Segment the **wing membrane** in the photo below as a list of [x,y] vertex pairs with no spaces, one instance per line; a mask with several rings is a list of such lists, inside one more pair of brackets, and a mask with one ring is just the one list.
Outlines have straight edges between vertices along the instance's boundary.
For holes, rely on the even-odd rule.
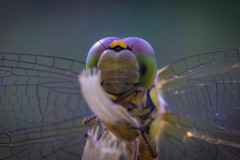
[[[165,119],[172,125],[179,129],[174,132],[169,131],[169,128],[164,131],[167,136],[162,136],[160,147],[167,146],[173,151],[164,152],[167,159],[231,159],[238,159],[240,156],[240,127],[239,123],[240,117],[240,56],[239,49],[233,49],[235,50],[230,50],[215,52],[189,57],[178,61],[164,68],[158,73],[157,80],[157,85],[161,102],[162,105],[165,111],[165,116],[171,114],[170,118]],[[176,151],[176,155],[168,154]],[[171,133],[174,138],[170,138]],[[187,137],[188,141],[183,141]],[[178,143],[181,145],[174,145]],[[175,135],[179,132],[178,136]]]
[[[69,59],[46,56],[4,53],[0,53],[0,159],[77,159],[81,158],[85,139],[82,135],[88,128],[82,125],[82,119],[90,112],[80,92],[79,85],[77,77],[79,73],[86,65],[82,62]],[[239,84],[240,78],[240,57],[239,49],[223,51],[189,57],[178,61],[166,67],[159,72],[157,78],[157,85],[161,102],[165,110],[163,114],[166,124],[162,129],[159,148],[160,149],[159,156],[162,159],[238,159],[240,156],[239,146],[240,142],[240,125],[238,125],[240,117],[240,88]]]
[[80,92],[79,85],[77,77],[80,72],[86,65],[82,62],[65,58],[60,58],[47,56],[31,55],[8,53],[0,53],[0,159],[14,158],[17,159],[76,159],[80,159],[85,141],[83,134],[87,129],[82,123],[82,119],[90,112]]

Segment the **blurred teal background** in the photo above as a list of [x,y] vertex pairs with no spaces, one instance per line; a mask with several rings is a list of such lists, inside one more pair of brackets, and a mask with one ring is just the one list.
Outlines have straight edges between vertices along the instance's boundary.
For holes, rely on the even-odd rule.
[[239,12],[240,1],[166,1],[145,1],[141,0],[123,1],[117,1],[111,0],[107,1],[99,0],[97,1],[85,0],[0,0],[0,51],[5,52],[9,52],[33,54],[50,55],[85,60],[90,47],[97,41],[102,38],[110,36],[128,37],[131,36],[140,37],[148,41],[154,48],[157,58],[159,68],[181,58],[192,55],[207,52],[240,47],[240,10]]

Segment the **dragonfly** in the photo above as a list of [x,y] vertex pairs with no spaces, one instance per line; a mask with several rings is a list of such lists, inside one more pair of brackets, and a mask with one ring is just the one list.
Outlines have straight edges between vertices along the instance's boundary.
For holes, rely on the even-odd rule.
[[[81,123],[86,116],[92,113],[84,99],[80,89],[78,78],[79,73],[86,68],[86,62],[67,58],[50,56],[9,53],[0,53],[0,159],[81,159],[86,141],[84,134],[90,127]],[[181,59],[159,70],[155,82],[158,92],[158,98],[165,111],[164,118],[167,123],[161,130],[158,147],[159,159],[239,159],[240,155],[240,127],[239,123],[240,117],[240,49],[233,49],[196,55]]]

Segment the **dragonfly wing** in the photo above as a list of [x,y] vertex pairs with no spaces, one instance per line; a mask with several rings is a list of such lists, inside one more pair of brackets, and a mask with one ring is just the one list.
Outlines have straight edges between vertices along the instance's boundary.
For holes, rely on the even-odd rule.
[[[239,49],[234,49],[197,55],[182,59],[164,68],[158,72],[156,83],[158,90],[158,96],[163,108],[163,117],[169,122],[170,126],[177,128],[176,132],[170,132],[171,127],[163,128],[163,135],[160,139],[160,148],[166,157],[161,158],[166,159],[239,159],[240,155],[240,127],[239,123],[240,119],[240,53]],[[177,153],[175,154],[168,154],[170,153]]]
[[232,131],[213,125],[186,117],[179,114],[166,112],[164,115],[164,120],[168,122],[162,128],[162,132],[160,137],[159,146],[159,158],[162,159],[208,159],[239,159],[239,147],[240,141],[238,133],[237,134]]
[[69,59],[46,56],[18,54],[10,53],[0,53],[0,159],[81,159],[85,141],[83,134],[88,128],[82,125],[82,119],[90,112],[80,92],[79,84],[77,77],[81,70],[85,68],[85,63],[78,61]]

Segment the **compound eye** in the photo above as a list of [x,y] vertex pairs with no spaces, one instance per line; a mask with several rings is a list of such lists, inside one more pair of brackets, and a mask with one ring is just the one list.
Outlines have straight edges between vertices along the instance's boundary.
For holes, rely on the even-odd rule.
[[108,37],[103,39],[102,39],[97,42],[93,45],[89,51],[87,58],[86,66],[87,70],[88,68],[92,68],[97,67],[98,62],[101,55],[106,49],[107,51],[108,46],[114,41],[120,39],[116,37]]
[[140,38],[132,37],[131,37],[129,38],[124,39],[124,42],[128,45],[132,52],[136,55],[140,68],[140,86],[143,86],[145,90],[146,89],[152,86],[153,83],[155,79],[157,72],[157,65],[154,51],[151,45],[146,41]]

